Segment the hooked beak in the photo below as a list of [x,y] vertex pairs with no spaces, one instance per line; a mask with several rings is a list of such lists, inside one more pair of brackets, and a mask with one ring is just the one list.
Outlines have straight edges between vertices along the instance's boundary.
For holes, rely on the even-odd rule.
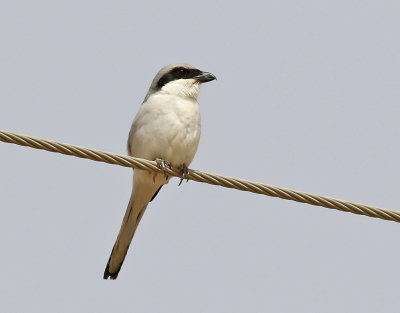
[[194,79],[201,83],[203,83],[211,81],[216,79],[216,77],[212,74],[208,72],[202,72],[201,74],[194,77],[192,78]]

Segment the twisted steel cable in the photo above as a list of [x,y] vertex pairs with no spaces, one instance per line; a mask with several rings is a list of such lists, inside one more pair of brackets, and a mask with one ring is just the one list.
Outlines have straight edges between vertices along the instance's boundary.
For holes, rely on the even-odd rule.
[[[346,201],[287,189],[240,179],[223,176],[190,169],[188,174],[184,178],[200,182],[256,193],[309,204],[371,217],[400,222],[400,212],[393,211],[366,205],[354,203]],[[169,169],[170,168],[161,169],[156,162],[143,159],[86,148],[33,137],[0,130],[0,141],[50,151],[106,163],[163,173],[173,176],[182,177],[181,170],[175,168]]]

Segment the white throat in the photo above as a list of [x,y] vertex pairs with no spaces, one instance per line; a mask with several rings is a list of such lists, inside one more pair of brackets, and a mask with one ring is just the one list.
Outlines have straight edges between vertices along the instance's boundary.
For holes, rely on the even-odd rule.
[[180,96],[181,97],[187,97],[195,99],[196,100],[200,90],[200,83],[194,79],[180,79],[169,82],[161,88],[161,93],[163,93]]

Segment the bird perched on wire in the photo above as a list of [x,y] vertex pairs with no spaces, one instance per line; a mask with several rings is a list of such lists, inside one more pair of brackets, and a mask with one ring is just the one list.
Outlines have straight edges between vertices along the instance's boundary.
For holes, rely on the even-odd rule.
[[[130,130],[127,146],[129,156],[152,160],[156,160],[159,166],[164,169],[172,166],[181,169],[183,177],[187,172],[187,168],[195,156],[199,141],[201,129],[199,105],[197,99],[201,84],[216,79],[215,75],[200,70],[188,64],[172,64],[161,69],[154,78],[147,94],[134,120]],[[149,202],[153,200],[164,184],[168,183],[170,177],[152,172],[134,169],[133,184],[130,200],[121,227],[104,272],[104,279],[116,279],[123,263],[133,236]]]

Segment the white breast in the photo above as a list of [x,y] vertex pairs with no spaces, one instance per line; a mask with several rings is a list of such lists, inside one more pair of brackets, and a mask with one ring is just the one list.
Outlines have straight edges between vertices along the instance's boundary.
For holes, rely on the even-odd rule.
[[129,139],[130,151],[132,156],[153,160],[157,158],[160,158],[172,163],[176,168],[184,164],[188,166],[194,157],[199,143],[201,130],[199,106],[196,99],[191,97],[183,97],[161,92],[150,96],[147,100],[141,107],[133,123]]

